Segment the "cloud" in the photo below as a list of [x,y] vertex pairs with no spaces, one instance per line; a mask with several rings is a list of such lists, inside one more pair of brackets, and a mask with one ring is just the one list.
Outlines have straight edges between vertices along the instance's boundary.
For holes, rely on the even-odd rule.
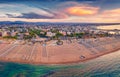
[[100,8],[95,6],[93,6],[87,3],[83,3],[72,1],[68,1],[70,2],[65,2],[58,5],[57,8],[61,7],[61,9],[58,9],[64,12],[70,16],[81,16],[79,17],[84,16],[97,14]]
[[16,16],[9,14],[5,14],[10,18],[20,18],[33,19],[51,19],[53,17],[42,15],[41,15],[34,13],[30,12],[32,13],[21,13],[21,15],[20,16]]
[[98,23],[103,22],[120,22],[120,8],[115,8],[110,10],[104,9],[100,10],[102,9],[99,7],[93,6],[89,4],[77,2],[71,1],[67,1],[69,2],[63,2],[65,3],[62,2],[58,4],[52,5],[54,6],[50,5],[51,6],[52,6],[51,8],[47,7],[43,7],[39,6],[39,7],[32,6],[20,4],[1,4],[0,7],[0,21],[4,21],[3,20],[7,21],[11,20],[9,21],[20,21],[18,20],[22,21],[35,22],[100,22]]
[[97,14],[93,15],[84,16],[75,18],[74,20],[78,22],[81,22],[79,21],[84,22],[96,22],[101,23],[99,22],[108,23],[114,23],[112,22],[116,23],[115,22],[119,23],[120,21],[120,14],[119,16],[120,12],[120,8],[115,8],[117,9],[105,10],[104,10]]
[[66,13],[70,15],[76,16],[80,16],[93,15],[98,13],[99,8],[97,7],[88,6],[82,5],[84,6],[74,6],[67,8],[66,9]]
[[107,10],[103,11],[102,15],[104,16],[105,15],[112,17],[120,17],[119,13],[120,15],[120,8],[116,8],[118,9]]
[[[39,1],[43,2],[50,1],[97,1],[95,0],[26,0],[29,1]],[[15,1],[11,0],[0,0],[0,2],[12,2],[23,1],[27,1],[25,0],[13,0]]]
[[63,14],[59,15],[55,13],[54,14],[53,16],[48,16],[37,14],[32,12],[30,13],[23,13],[19,16],[15,16],[10,14],[5,14],[10,18],[20,18],[33,19],[60,19],[68,17],[64,15]]
[[69,17],[67,15],[63,13],[58,11],[54,11],[54,9],[50,10],[52,9],[47,8],[47,9],[43,7],[43,8],[32,7],[27,5],[19,4],[13,4],[15,5],[11,4],[1,4],[0,9],[1,10],[0,15],[1,18],[7,16],[5,17],[14,18],[19,18],[34,19],[63,19]]
[[43,9],[35,7],[27,6],[29,5],[17,4],[0,4],[0,13],[6,14],[10,14],[15,15],[16,14],[27,13],[34,12],[34,13],[48,16],[52,16],[52,14],[48,12],[43,10]]
[[100,7],[93,6],[89,4],[83,3],[82,4],[77,2],[65,2],[67,3],[60,4],[59,7],[65,7],[65,9],[63,9],[64,12],[69,15],[69,17],[72,17],[70,18],[69,18],[69,22],[74,22],[72,21],[77,22],[109,22],[107,23],[114,22],[120,22],[120,14],[119,16],[120,12],[120,8],[116,8],[109,10],[105,9],[103,10],[102,11]]

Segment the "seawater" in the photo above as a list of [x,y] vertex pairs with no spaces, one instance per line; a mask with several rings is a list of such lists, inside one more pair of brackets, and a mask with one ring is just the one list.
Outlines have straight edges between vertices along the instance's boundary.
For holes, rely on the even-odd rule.
[[24,64],[12,63],[4,62],[0,62],[0,77],[120,77],[120,50],[106,55],[104,55],[95,59],[90,60],[85,62],[72,64],[56,65],[36,65]]

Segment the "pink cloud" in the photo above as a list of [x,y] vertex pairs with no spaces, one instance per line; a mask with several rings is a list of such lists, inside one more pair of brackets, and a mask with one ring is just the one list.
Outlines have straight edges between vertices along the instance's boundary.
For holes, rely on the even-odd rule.
[[66,8],[65,12],[69,15],[77,16],[81,16],[92,15],[97,14],[99,9],[98,7],[86,6],[74,6],[72,7]]

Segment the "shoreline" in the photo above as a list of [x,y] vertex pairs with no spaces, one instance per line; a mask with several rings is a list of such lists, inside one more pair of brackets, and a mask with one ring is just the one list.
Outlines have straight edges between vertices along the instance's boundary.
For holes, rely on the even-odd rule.
[[77,41],[72,40],[74,41],[71,43],[67,43],[65,40],[63,45],[54,45],[54,41],[51,41],[48,45],[47,43],[46,47],[41,45],[42,44],[37,43],[33,45],[27,45],[9,44],[0,44],[0,61],[5,62],[10,62],[26,64],[41,65],[53,65],[70,64],[74,64],[88,61],[92,59],[94,59],[107,54],[115,52],[119,50],[120,50],[120,40],[112,37],[113,38],[109,38],[107,37],[105,38],[101,38],[98,40],[97,41],[93,39],[87,39],[86,41],[82,41],[82,39]]
[[109,52],[98,54],[95,56],[88,58],[87,58],[83,60],[79,60],[66,62],[57,62],[45,63],[43,62],[39,63],[35,63],[23,62],[19,62],[15,61],[17,62],[14,61],[2,60],[0,60],[2,62],[10,62],[15,63],[24,64],[37,65],[64,65],[69,64],[67,65],[80,63],[92,60],[100,57],[108,54],[116,52],[120,50],[120,48],[118,48]]

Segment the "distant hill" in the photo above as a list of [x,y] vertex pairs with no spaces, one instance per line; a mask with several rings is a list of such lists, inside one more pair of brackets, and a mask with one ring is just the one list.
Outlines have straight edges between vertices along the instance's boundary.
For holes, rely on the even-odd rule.
[[16,25],[29,24],[34,24],[38,25],[43,24],[75,24],[88,25],[120,25],[120,23],[74,23],[73,21],[73,23],[59,22],[31,22],[17,21],[12,21],[14,22],[10,21],[0,21],[0,25],[4,25],[3,24],[7,25],[11,25],[18,24]]

